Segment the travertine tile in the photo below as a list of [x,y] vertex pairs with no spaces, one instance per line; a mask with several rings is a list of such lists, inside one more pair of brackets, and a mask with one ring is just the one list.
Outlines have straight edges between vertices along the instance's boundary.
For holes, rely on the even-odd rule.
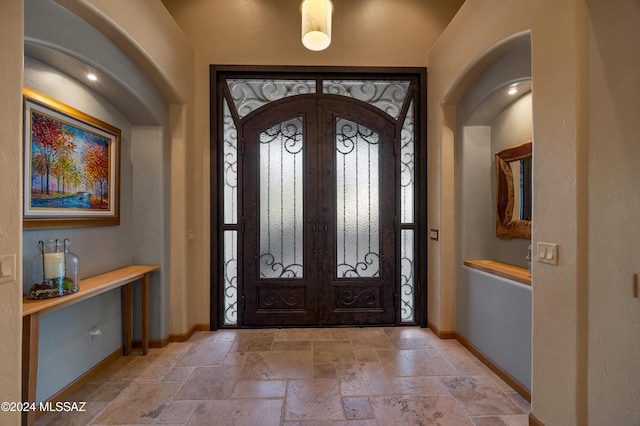
[[381,329],[359,329],[348,332],[354,348],[355,350],[364,349],[372,350],[385,349],[392,349],[391,343],[387,337],[386,333]]
[[230,352],[248,352],[267,351],[271,350],[271,347],[274,340],[274,333],[273,332],[262,334],[253,332],[251,333],[241,333],[237,334],[235,339],[233,342]]
[[460,376],[456,377],[443,377],[441,379],[451,394],[469,416],[495,415],[510,414],[523,414],[523,410],[514,402],[488,378],[484,376]]
[[337,374],[336,367],[334,363],[319,364],[315,363],[317,364],[313,364],[313,378],[337,378]]
[[292,329],[278,330],[275,334],[274,340],[279,341],[283,340],[285,341],[308,340],[306,341],[323,340],[329,340],[333,339],[332,334],[333,334],[332,329],[308,329]]
[[214,333],[206,331],[198,331],[193,334],[189,340],[192,344],[201,343],[213,342],[217,340],[217,335]]
[[49,413],[40,418],[36,422],[36,426],[85,426],[91,424],[92,420],[102,412],[109,404],[108,402],[87,402],[83,412],[55,412]]
[[393,349],[432,349],[435,348],[431,345],[427,330],[417,328],[413,329],[401,328],[388,328],[384,330],[391,344]]
[[189,342],[174,342],[164,348],[154,348],[148,356],[137,355],[120,358],[73,395],[69,400],[88,401],[85,413],[50,413],[38,420],[38,425],[101,425],[126,424],[197,425],[369,426],[414,424],[466,425],[491,426],[496,425],[523,426],[528,424],[529,404],[455,340],[440,340],[429,330],[416,327],[351,328],[319,329],[222,330],[214,332],[197,332]]
[[272,351],[312,351],[312,341],[273,341],[271,348]]
[[196,368],[182,386],[174,398],[174,400],[194,400],[225,399],[230,398],[240,375],[240,370],[238,367],[218,366],[200,367]]
[[525,413],[529,413],[531,410],[531,404],[526,399],[516,392],[514,391],[508,391],[504,393],[515,402]]
[[377,355],[377,353],[374,349],[365,347],[354,348],[354,352],[356,359],[356,361],[361,362],[381,362]]
[[442,395],[420,396],[400,396],[372,397],[370,401],[377,420],[381,425],[403,425],[416,424],[427,425],[431,424],[436,425],[453,425],[457,426],[472,425],[471,421],[468,418],[460,409],[453,398],[449,395]]
[[285,396],[285,391],[287,386],[287,382],[283,380],[241,380],[237,382],[231,398],[281,398]]
[[105,369],[96,375],[93,379],[93,381],[98,382],[113,381],[111,382],[124,382],[133,381],[144,369],[148,368],[149,364],[159,356],[158,355],[154,355],[141,356],[135,355],[119,358]]
[[332,340],[328,341],[313,341],[313,363],[335,363],[354,362],[356,359],[351,342],[348,340]]
[[329,420],[321,421],[323,420],[313,421],[298,421],[286,422],[282,423],[282,426],[380,426],[380,424],[375,421],[375,418],[370,420],[347,420],[341,421],[333,420]]
[[163,382],[173,382],[184,383],[192,373],[197,367],[191,366],[176,366],[169,370],[166,374],[162,379]]
[[188,426],[240,426],[249,425],[272,426],[280,425],[282,406],[283,403],[281,399],[259,399],[255,400],[245,399],[237,399],[235,400],[221,400],[203,401],[198,404],[194,412],[189,419]]
[[215,336],[215,341],[222,342],[231,342],[235,341],[237,336],[239,332],[239,330],[219,330],[213,333]]
[[246,353],[234,352],[229,352],[225,358],[222,363],[222,365],[244,365],[244,363],[246,359]]
[[475,426],[528,426],[529,422],[528,415],[508,415],[504,416],[495,416],[473,417],[470,418]]
[[97,424],[150,424],[155,423],[179,388],[180,385],[176,383],[134,383],[124,390],[93,422]]
[[276,352],[272,352],[263,352],[249,353],[245,362],[241,377],[244,379],[265,380],[282,379],[311,378],[313,373],[313,368],[312,353],[309,351],[298,351]]
[[465,349],[461,347],[440,348],[439,352],[456,370],[457,374],[465,375],[485,374],[487,367],[469,352]]
[[345,415],[348,420],[352,420],[373,419],[374,417],[373,411],[369,402],[369,397],[344,397],[343,400],[344,411]]
[[185,366],[201,366],[220,365],[227,355],[233,343],[229,342],[213,342],[211,343],[197,343],[184,355],[178,363],[178,365]]
[[71,396],[70,401],[99,402],[111,402],[130,385],[130,382],[89,382]]
[[339,386],[337,380],[333,379],[307,379],[305,380],[290,380],[287,392],[285,410],[285,421],[298,420],[345,420],[339,390]]
[[411,350],[386,350],[378,351],[378,356],[390,376],[431,376],[454,375],[458,373],[445,358],[443,358],[437,350],[427,349],[413,349]]
[[184,424],[188,421],[195,409],[198,403],[197,401],[172,401],[166,406],[161,415],[157,418],[156,424],[170,425],[171,424]]
[[429,377],[431,376],[425,376],[423,377],[398,377],[393,379],[394,390],[396,394],[447,394],[449,393],[447,388],[437,376]]
[[338,364],[336,365],[341,387],[341,392],[343,396],[384,395],[393,394],[393,384],[381,364],[377,363],[350,363],[346,364]]

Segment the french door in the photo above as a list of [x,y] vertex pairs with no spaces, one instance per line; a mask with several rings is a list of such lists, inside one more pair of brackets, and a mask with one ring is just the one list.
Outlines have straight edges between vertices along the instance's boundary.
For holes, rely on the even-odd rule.
[[425,269],[419,260],[426,251],[426,238],[421,237],[420,224],[426,218],[418,164],[424,165],[424,157],[416,161],[423,135],[424,72],[409,68],[363,75],[360,69],[354,79],[347,68],[333,71],[296,68],[281,73],[236,67],[212,67],[212,162],[219,168],[212,182],[212,262],[212,329],[227,326],[309,326],[426,324]]
[[395,211],[396,201],[394,124],[383,115],[366,107],[336,98],[318,99],[313,96],[290,99],[262,111],[245,122],[242,131],[244,140],[242,220],[244,325],[305,325],[390,324],[395,322],[396,264]]

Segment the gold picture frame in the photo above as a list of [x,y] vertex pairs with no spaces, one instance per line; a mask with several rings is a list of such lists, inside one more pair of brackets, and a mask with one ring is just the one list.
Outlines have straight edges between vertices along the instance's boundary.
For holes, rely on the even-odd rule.
[[24,94],[24,117],[23,138],[24,178],[23,224],[24,230],[102,226],[115,226],[120,224],[120,153],[121,133],[120,129],[26,87],[22,90]]

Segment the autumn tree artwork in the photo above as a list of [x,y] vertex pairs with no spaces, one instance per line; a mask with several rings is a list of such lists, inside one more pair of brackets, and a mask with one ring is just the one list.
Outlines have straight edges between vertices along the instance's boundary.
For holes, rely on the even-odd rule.
[[[119,130],[60,104],[57,109],[35,102],[25,96],[25,218],[46,219],[53,219],[61,226],[60,218],[76,220],[117,217],[117,211],[114,207],[118,193],[115,189],[117,184],[117,148],[113,145],[119,141]],[[85,122],[89,119],[94,120],[101,126],[95,126]],[[43,95],[35,94],[50,102],[54,102]],[[88,222],[77,226],[91,226]],[[78,120],[78,114],[86,121]]]

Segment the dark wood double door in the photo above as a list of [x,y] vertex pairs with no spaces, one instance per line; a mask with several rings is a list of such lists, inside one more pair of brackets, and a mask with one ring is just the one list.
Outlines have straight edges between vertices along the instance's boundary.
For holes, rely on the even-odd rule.
[[396,197],[395,124],[384,114],[360,102],[337,97],[308,95],[274,102],[245,120],[242,127],[243,158],[241,287],[243,308],[242,325],[303,326],[392,324],[396,323]]

